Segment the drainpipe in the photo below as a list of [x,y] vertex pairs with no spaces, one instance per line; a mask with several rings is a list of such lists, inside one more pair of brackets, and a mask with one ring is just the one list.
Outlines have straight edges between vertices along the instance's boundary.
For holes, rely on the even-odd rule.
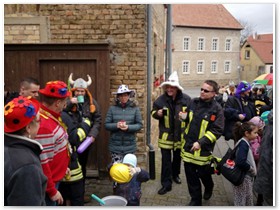
[[151,54],[152,48],[152,5],[148,3],[147,8],[147,118],[146,116],[147,121],[146,134],[147,144],[149,148],[149,169],[150,179],[154,180],[155,178],[155,151],[153,146],[151,143],[151,93],[152,89],[151,86],[152,80],[151,82],[152,70],[152,64],[151,60],[152,52]]
[[172,37],[171,32],[172,34],[172,6],[173,5],[169,4],[167,6],[167,19],[166,36],[166,70],[165,76],[166,80],[170,75],[172,70],[172,42],[171,44]]

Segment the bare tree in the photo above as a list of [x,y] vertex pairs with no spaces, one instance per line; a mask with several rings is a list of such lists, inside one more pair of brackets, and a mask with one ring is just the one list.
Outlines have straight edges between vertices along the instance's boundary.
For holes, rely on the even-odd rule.
[[242,20],[238,20],[238,22],[242,25],[244,29],[242,31],[241,29],[240,45],[241,47],[250,35],[253,35],[256,26],[254,24],[254,26],[249,23],[248,21]]

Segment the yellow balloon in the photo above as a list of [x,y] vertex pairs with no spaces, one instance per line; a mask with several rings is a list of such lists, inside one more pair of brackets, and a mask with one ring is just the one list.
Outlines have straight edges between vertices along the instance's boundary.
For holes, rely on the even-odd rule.
[[126,183],[130,181],[132,177],[129,172],[129,167],[126,165],[122,163],[117,163],[113,165],[110,170],[110,175],[114,181],[116,181],[118,183]]

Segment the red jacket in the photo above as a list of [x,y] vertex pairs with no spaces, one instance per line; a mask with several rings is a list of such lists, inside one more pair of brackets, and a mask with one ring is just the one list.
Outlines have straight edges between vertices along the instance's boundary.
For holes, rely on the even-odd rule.
[[44,173],[48,178],[47,188],[46,191],[50,198],[57,193],[57,189],[55,188],[55,184],[61,180],[65,175],[69,163],[70,157],[68,147],[68,136],[65,129],[64,129],[63,125],[60,121],[60,114],[53,112],[47,108],[43,105],[41,105],[41,121],[39,130],[35,139],[43,146],[43,150],[40,156],[41,163]]

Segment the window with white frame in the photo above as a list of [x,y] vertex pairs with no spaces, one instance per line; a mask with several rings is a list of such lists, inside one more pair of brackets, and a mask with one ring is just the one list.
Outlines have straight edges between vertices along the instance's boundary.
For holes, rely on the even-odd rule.
[[198,50],[200,51],[204,50],[204,38],[199,38],[198,41]]
[[245,59],[248,60],[250,59],[250,50],[245,50]]
[[226,73],[230,73],[231,67],[231,62],[229,61],[225,61],[224,68],[224,72]]
[[197,73],[199,74],[203,74],[204,72],[204,61],[198,61],[197,64]]
[[218,66],[218,62],[216,61],[212,61],[211,64],[211,73],[217,73],[217,72],[218,68],[217,70]]
[[189,74],[190,72],[190,61],[184,60],[182,63],[182,73],[185,74]]
[[186,51],[190,50],[190,37],[184,37],[183,42],[183,50]]
[[213,38],[212,41],[212,51],[218,51],[218,38]]
[[232,46],[231,39],[226,39],[225,44],[225,51],[231,51]]

